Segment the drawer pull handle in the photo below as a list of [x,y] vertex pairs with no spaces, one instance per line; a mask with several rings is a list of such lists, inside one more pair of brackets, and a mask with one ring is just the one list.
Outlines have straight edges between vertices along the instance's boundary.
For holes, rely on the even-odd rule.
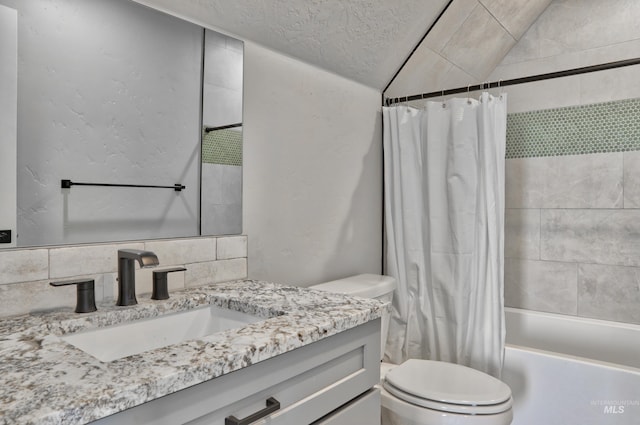
[[239,419],[232,415],[226,418],[225,419],[225,425],[248,425],[251,423],[280,409],[280,404],[275,398],[271,397],[266,400],[266,407],[263,409],[243,419]]

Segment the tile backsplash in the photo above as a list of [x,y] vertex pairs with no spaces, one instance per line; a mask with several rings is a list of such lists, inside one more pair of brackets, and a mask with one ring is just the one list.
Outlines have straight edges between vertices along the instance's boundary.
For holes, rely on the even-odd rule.
[[[160,260],[159,268],[171,266],[185,266],[186,272],[169,273],[169,290],[239,279],[247,278],[247,236],[226,236],[140,241],[127,243],[83,245],[22,249],[0,250],[0,317],[54,309],[74,307],[76,300],[75,287],[53,287],[48,284],[52,281],[80,278],[94,279],[96,286],[96,301],[116,300],[117,295],[117,250],[122,249],[141,249],[154,252]],[[152,269],[139,269],[136,265],[136,292],[143,297],[152,292]]]

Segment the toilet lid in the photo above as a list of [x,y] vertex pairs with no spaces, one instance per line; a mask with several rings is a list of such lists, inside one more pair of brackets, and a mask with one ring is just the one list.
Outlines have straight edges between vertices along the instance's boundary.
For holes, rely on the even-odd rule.
[[508,410],[511,406],[511,390],[506,384],[495,378],[472,368],[446,362],[411,359],[389,371],[386,375],[384,387],[392,394],[408,402],[432,409],[462,413],[485,414],[495,414]]

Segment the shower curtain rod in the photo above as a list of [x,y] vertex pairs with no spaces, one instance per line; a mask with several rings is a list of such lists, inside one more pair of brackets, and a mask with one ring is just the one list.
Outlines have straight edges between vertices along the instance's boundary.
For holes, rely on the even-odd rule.
[[636,65],[640,65],[640,57],[634,59],[630,59],[577,68],[518,78],[489,82],[468,86],[408,96],[396,98],[385,98],[384,105],[389,106],[399,103],[436,97],[473,91],[514,85],[570,76]]

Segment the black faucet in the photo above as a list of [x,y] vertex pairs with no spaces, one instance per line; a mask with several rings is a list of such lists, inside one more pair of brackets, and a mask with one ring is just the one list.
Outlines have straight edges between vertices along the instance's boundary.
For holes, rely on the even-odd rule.
[[133,249],[122,249],[118,251],[118,297],[116,305],[121,306],[137,305],[135,286],[135,269],[134,260],[138,261],[141,268],[153,267],[159,264],[158,258],[153,252]]
[[77,285],[77,301],[75,311],[77,313],[86,313],[93,312],[97,310],[95,302],[95,281],[92,279],[77,279],[66,281],[50,282],[50,285],[56,287],[71,285]]

